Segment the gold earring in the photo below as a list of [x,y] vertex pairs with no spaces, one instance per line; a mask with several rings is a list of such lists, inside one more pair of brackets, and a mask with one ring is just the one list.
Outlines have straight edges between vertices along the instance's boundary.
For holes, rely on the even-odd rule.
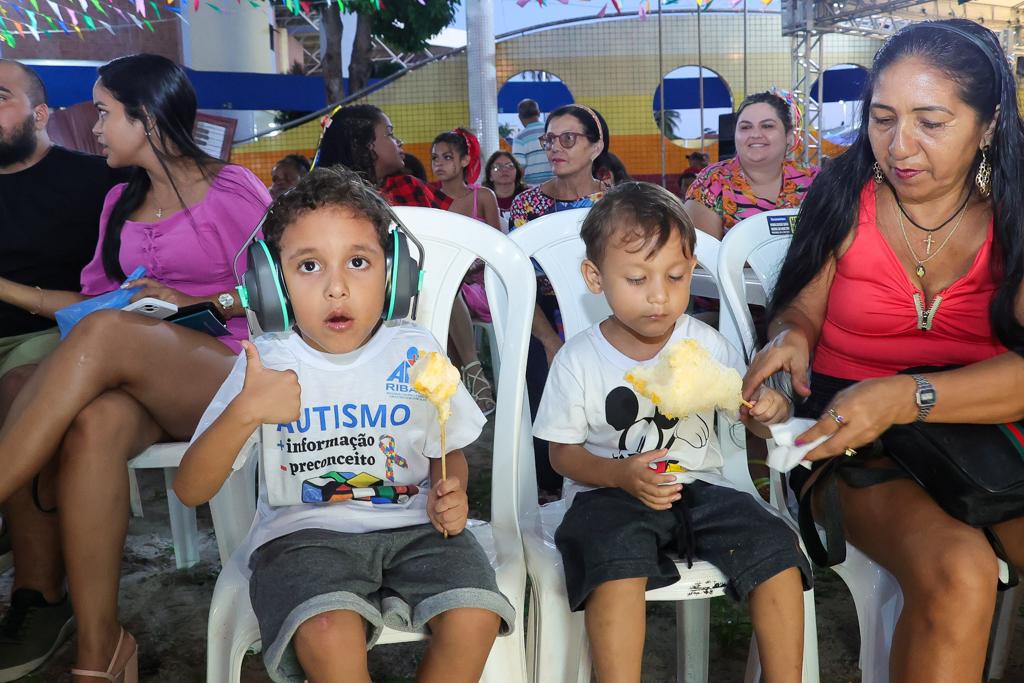
[[875,161],[872,167],[873,178],[876,185],[881,185],[885,180],[885,176],[883,171],[879,163]]
[[984,149],[982,149],[982,159],[978,167],[975,179],[975,183],[980,194],[983,198],[987,198],[991,195],[992,185],[992,167],[988,160]]

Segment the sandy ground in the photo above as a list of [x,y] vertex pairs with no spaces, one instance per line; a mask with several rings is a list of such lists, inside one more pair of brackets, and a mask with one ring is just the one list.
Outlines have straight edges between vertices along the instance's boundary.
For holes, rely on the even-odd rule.
[[[121,614],[124,625],[139,639],[141,680],[154,683],[189,683],[205,681],[206,619],[219,564],[208,508],[200,508],[201,562],[192,569],[180,571],[175,569],[161,472],[144,470],[140,475],[146,517],[132,519],[124,558],[121,591]],[[818,571],[816,591],[821,681],[825,683],[853,683],[859,681],[857,623],[853,603],[840,578],[828,571]],[[712,602],[710,680],[716,683],[743,681],[751,627],[745,611],[721,597]],[[648,605],[647,641],[644,660],[644,683],[663,683],[675,680],[675,629],[673,604],[653,603]],[[378,646],[369,655],[373,681],[390,683],[411,680],[426,644]],[[469,454],[474,473],[473,500],[478,507],[487,508],[486,485],[490,426],[477,446]],[[69,671],[73,662],[73,642],[69,642],[39,671],[23,680],[33,683],[70,681]],[[1016,623],[1016,644],[1003,680],[1009,683],[1024,683],[1024,619]],[[259,656],[247,656],[241,680],[251,683],[269,681]],[[9,595],[11,572],[0,578],[0,595]]]

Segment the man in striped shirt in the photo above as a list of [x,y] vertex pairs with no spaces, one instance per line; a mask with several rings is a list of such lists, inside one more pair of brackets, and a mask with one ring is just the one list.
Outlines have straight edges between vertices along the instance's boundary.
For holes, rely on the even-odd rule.
[[520,120],[524,127],[514,138],[512,146],[512,154],[524,169],[523,182],[534,187],[553,177],[553,173],[545,152],[541,147],[539,140],[540,136],[544,134],[544,125],[540,120],[540,111],[537,102],[531,99],[524,99],[518,103],[517,112]]

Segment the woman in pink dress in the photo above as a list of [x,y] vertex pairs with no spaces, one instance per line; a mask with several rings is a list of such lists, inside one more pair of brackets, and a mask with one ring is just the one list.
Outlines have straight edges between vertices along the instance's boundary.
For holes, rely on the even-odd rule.
[[93,261],[82,271],[82,292],[46,291],[0,280],[0,299],[50,318],[60,308],[118,288],[128,272],[141,265],[148,271],[135,298],[155,297],[182,307],[201,302],[212,302],[225,316],[230,335],[218,338],[178,325],[123,311],[100,311],[85,318],[34,372],[20,391],[0,432],[0,502],[6,502],[35,479],[42,505],[56,507],[69,591],[77,622],[78,637],[75,682],[86,683],[97,679],[138,681],[136,640],[119,625],[117,601],[120,569],[128,517],[127,460],[156,441],[188,441],[206,405],[229,372],[248,329],[236,293],[233,269],[245,270],[244,259],[235,260],[270,202],[266,188],[251,172],[206,156],[190,137],[196,114],[196,96],[182,68],[162,57],[143,54],[117,59],[102,67],[92,93],[100,116],[93,130],[111,167],[136,167],[128,183],[115,186],[107,196],[100,224],[100,241]]

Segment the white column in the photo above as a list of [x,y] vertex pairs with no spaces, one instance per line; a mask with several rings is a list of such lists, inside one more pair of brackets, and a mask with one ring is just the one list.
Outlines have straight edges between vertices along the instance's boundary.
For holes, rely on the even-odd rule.
[[498,147],[498,120],[493,5],[492,0],[467,0],[467,58],[469,109],[469,127],[480,137],[482,164]]

